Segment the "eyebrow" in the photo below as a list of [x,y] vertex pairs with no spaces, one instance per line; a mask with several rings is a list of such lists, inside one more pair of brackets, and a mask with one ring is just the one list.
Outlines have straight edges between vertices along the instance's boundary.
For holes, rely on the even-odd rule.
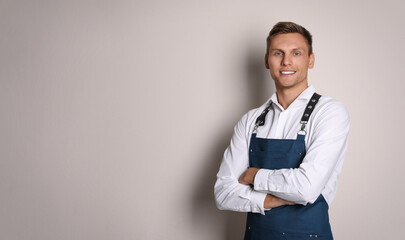
[[[301,51],[306,52],[304,49],[300,48],[295,48],[290,51]],[[270,49],[270,51],[274,52],[275,51],[279,51],[284,52],[284,50],[280,49]]]

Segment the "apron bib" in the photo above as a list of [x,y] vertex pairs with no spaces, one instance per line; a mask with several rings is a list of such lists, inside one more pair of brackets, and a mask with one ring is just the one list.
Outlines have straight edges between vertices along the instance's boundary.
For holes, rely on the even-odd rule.
[[[328,205],[323,196],[321,194],[313,204],[301,205],[288,205],[277,207],[265,212],[265,215],[249,212],[247,215],[247,219],[245,235],[245,240],[300,240],[309,239],[332,240],[333,238],[329,222]],[[306,108],[301,121],[302,127],[298,134],[296,139],[271,139],[257,138],[256,133],[252,133],[249,151],[249,163],[251,167],[275,170],[285,168],[298,168],[306,154],[305,141],[305,126],[314,108],[321,95],[314,93]],[[270,109],[270,104],[256,120],[255,132],[258,126],[264,125],[266,115]]]

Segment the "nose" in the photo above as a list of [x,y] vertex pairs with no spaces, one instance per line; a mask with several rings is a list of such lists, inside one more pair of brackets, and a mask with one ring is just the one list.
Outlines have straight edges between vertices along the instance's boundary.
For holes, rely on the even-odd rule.
[[281,62],[283,66],[286,66],[291,64],[291,56],[290,56],[287,54],[283,56],[282,62]]

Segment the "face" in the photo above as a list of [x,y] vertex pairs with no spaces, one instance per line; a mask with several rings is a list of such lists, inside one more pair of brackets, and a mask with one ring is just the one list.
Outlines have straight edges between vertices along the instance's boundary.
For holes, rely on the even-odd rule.
[[305,38],[300,33],[289,33],[287,34],[281,34],[274,36],[271,40],[269,50],[265,58],[266,66],[270,71],[271,77],[274,79],[276,87],[278,91],[286,89],[295,89],[298,91],[303,91],[308,85],[307,76],[308,70],[314,67],[314,55],[309,53],[309,49]]

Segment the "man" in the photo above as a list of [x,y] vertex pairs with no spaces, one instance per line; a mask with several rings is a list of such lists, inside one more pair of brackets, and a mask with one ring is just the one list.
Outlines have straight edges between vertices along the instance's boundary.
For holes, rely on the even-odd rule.
[[341,103],[328,97],[317,95],[313,86],[308,86],[308,69],[313,68],[315,59],[312,49],[312,36],[303,26],[290,22],[279,22],[273,27],[267,39],[267,48],[265,56],[265,65],[275,83],[276,92],[265,104],[246,113],[235,127],[230,145],[226,150],[217,177],[215,188],[216,203],[219,209],[244,212],[248,212],[245,236],[245,240],[278,239],[333,239],[328,214],[328,208],[335,196],[337,189],[337,181],[347,149],[347,139],[350,122],[346,107]]

